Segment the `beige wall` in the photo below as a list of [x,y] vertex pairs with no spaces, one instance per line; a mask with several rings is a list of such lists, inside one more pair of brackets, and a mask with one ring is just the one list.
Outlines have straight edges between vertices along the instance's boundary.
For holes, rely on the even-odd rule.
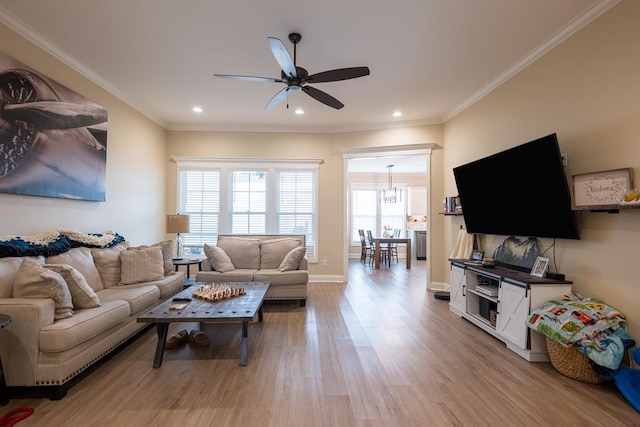
[[[168,156],[204,156],[226,158],[244,157],[283,158],[299,159],[312,158],[322,159],[324,163],[320,166],[318,178],[319,192],[318,197],[319,219],[318,258],[329,261],[327,268],[317,264],[310,265],[310,275],[343,277],[345,255],[344,234],[347,230],[343,222],[346,208],[343,202],[343,158],[339,148],[372,147],[432,143],[442,146],[442,126],[438,125],[375,131],[328,134],[274,133],[238,133],[170,131],[168,141]],[[436,149],[432,156],[432,169],[439,173],[432,181],[432,193],[440,200],[435,204],[436,214],[430,216],[436,218],[434,240],[437,271],[432,271],[432,280],[442,281],[444,277],[442,253],[443,238],[442,231],[442,216],[437,216],[437,209],[441,210],[442,200],[441,164],[442,160],[441,151]],[[171,211],[176,209],[176,165],[172,163],[168,165],[167,184],[167,210]]]
[[166,166],[166,134],[165,130],[65,65],[4,26],[0,24],[0,50],[16,59],[106,108],[109,113],[107,151],[107,183],[106,202],[102,203],[8,194],[0,194],[0,235],[24,235],[35,234],[52,229],[67,229],[90,233],[111,230],[118,232],[134,244],[152,243],[166,237],[164,230]]
[[[451,169],[456,166],[553,132],[557,132],[561,151],[568,154],[568,175],[571,186],[571,174],[630,167],[634,168],[636,177],[640,176],[640,20],[640,2],[625,0],[477,103],[445,124],[444,184],[446,194],[455,194],[455,183]],[[573,289],[583,295],[597,297],[628,315],[631,336],[637,339],[640,335],[640,291],[638,281],[638,265],[640,254],[640,209],[622,211],[618,214],[578,212],[577,216],[582,240],[557,240],[556,258],[559,270],[574,282]],[[464,222],[459,218],[446,217],[446,234],[450,237],[457,233],[456,228]],[[484,249],[491,254],[503,237],[483,238]],[[450,254],[452,241],[446,240],[445,252]],[[552,243],[551,239],[541,239],[544,249]],[[491,188],[495,191],[505,191],[500,188]]]

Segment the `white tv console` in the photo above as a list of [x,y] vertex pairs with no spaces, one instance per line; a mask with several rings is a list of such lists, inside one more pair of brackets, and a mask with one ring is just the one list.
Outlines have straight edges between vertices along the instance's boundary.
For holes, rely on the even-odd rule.
[[[555,280],[532,276],[527,273],[503,267],[487,268],[481,266],[464,264],[469,260],[451,259],[450,290],[450,312],[467,320],[505,343],[508,348],[530,362],[549,362],[545,340],[543,335],[528,328],[525,322],[531,311],[553,298],[571,292],[571,281]],[[497,288],[497,296],[491,296],[487,288]],[[479,285],[483,287],[482,292],[475,289]]]

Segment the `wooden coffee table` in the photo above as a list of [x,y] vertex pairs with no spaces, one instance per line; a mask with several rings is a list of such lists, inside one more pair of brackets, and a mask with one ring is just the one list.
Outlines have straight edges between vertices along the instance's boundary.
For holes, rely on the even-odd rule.
[[156,368],[161,367],[169,324],[175,322],[227,323],[232,322],[242,322],[241,354],[240,366],[246,366],[248,357],[248,323],[258,314],[259,321],[263,322],[262,305],[269,286],[268,282],[237,282],[228,284],[233,287],[245,289],[247,294],[215,302],[210,302],[192,297],[193,292],[205,283],[198,283],[178,293],[174,298],[192,298],[182,310],[170,310],[171,305],[177,303],[170,299],[160,304],[137,318],[139,323],[155,323],[158,337],[156,352],[153,367]]

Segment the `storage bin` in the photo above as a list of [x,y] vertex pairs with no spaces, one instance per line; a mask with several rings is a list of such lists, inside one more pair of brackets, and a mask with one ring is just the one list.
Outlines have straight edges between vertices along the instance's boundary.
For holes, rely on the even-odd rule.
[[545,338],[550,360],[552,365],[557,371],[566,376],[573,379],[588,383],[599,384],[606,382],[606,380],[595,373],[591,365],[589,358],[583,354],[578,350],[574,348],[568,348],[546,336]]

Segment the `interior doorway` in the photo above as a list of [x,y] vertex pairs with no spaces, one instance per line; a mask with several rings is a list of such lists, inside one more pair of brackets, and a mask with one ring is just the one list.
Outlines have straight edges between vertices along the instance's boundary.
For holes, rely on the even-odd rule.
[[[344,217],[345,228],[343,247],[344,258],[343,262],[344,268],[343,276],[348,279],[349,254],[352,243],[351,233],[352,223],[350,212],[351,201],[349,197],[351,192],[351,186],[349,180],[350,173],[355,169],[360,173],[378,173],[378,185],[381,173],[387,175],[387,166],[394,164],[393,172],[397,183],[401,181],[402,169],[396,167],[396,163],[405,165],[403,167],[411,173],[422,177],[420,184],[426,189],[425,211],[426,221],[426,259],[427,269],[425,286],[429,288],[430,278],[430,231],[429,222],[431,209],[430,207],[431,181],[430,177],[431,171],[430,165],[432,144],[417,144],[411,145],[380,147],[366,147],[341,149],[343,157],[343,199],[345,208]],[[404,203],[407,203],[407,195],[405,191]],[[416,170],[416,159],[419,166]],[[382,184],[386,184],[386,179],[384,179]],[[413,256],[409,252],[406,256]]]

